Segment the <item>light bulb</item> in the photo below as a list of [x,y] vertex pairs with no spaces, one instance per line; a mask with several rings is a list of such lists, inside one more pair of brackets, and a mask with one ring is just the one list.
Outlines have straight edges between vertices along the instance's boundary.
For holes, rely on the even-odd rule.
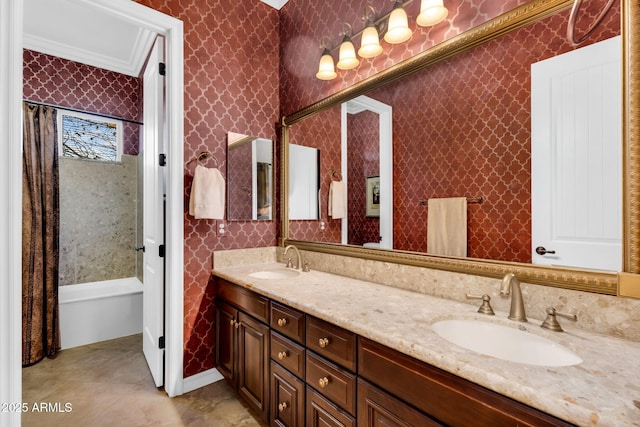
[[371,58],[377,56],[384,50],[380,44],[378,32],[374,25],[370,25],[365,28],[362,34],[361,39],[361,46],[357,53],[364,58]]
[[349,36],[345,35],[343,41],[340,46],[339,55],[339,59],[336,65],[339,69],[346,70],[352,69],[358,66],[360,61],[357,59],[354,46]]
[[325,49],[319,63],[319,68],[316,77],[321,80],[331,80],[337,77],[337,73],[335,71],[333,58],[329,50],[325,48]]
[[388,25],[388,29],[384,37],[385,41],[391,44],[396,44],[401,43],[411,38],[412,32],[408,27],[408,18],[406,12],[400,2],[396,2],[392,11],[389,17]]
[[445,19],[448,14],[448,9],[443,6],[443,0],[421,0],[421,11],[416,20],[416,23],[421,26],[432,26],[437,24],[441,22]]

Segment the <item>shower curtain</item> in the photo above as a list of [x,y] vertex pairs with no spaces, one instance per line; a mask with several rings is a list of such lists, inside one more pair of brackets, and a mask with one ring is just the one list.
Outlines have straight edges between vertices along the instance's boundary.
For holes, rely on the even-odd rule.
[[57,143],[56,138],[56,110],[50,107],[32,104],[24,102],[23,107],[24,116],[23,165],[23,228],[22,241],[23,345],[22,366],[28,366],[40,361],[45,357],[53,357],[59,349],[58,295],[59,221],[59,192]]

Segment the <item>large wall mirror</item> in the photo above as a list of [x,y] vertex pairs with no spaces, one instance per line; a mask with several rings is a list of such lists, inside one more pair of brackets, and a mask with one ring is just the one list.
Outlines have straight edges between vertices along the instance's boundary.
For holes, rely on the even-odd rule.
[[[321,195],[327,192],[333,169],[352,179],[351,161],[342,166],[343,104],[362,95],[392,107],[393,160],[392,247],[373,249],[367,243],[378,229],[368,231],[367,237],[345,241],[342,222],[320,215],[320,221],[290,221],[284,216],[282,232],[286,242],[306,249],[495,277],[511,272],[528,282],[609,294],[617,294],[619,272],[640,273],[638,212],[638,134],[637,22],[640,7],[636,2],[623,0],[611,11],[623,24],[602,32],[601,40],[592,40],[574,51],[565,41],[567,12],[572,2],[565,0],[535,0],[284,118],[282,144],[311,141],[324,153],[320,169]],[[549,191],[538,189],[540,179],[532,177],[532,164],[552,178],[552,190],[559,193],[553,198],[567,203],[568,195],[574,197],[572,219],[561,219],[574,230],[561,232],[574,242],[586,240],[583,234],[597,228],[594,239],[605,244],[598,250],[615,255],[609,264],[581,263],[582,259],[561,260],[563,253],[573,251],[531,233],[541,197]],[[452,257],[427,252],[427,200],[453,197],[466,198],[468,220],[468,257]],[[599,81],[610,88],[600,92],[591,105],[578,100],[578,107],[564,106],[556,115],[573,121],[563,121],[558,128],[549,129],[545,113],[561,104],[558,99],[577,99],[585,93],[584,76],[577,71],[573,92],[564,91],[561,98],[541,99],[536,88],[556,84],[541,65],[561,59],[576,64],[575,52],[587,52],[583,57],[601,59],[601,64],[587,64],[583,68],[600,70]],[[578,170],[539,168],[540,164],[557,164],[557,160],[534,160],[539,151],[537,139],[552,140],[556,134],[568,128],[603,133],[604,147],[575,148],[572,154],[564,143],[565,158],[576,159]],[[570,181],[584,181],[583,176],[598,176],[587,189],[566,184]],[[375,119],[370,125],[360,124],[362,134],[378,128]],[[591,165],[605,157],[611,158],[611,165]],[[290,161],[284,148],[281,157],[284,165]],[[572,141],[586,138],[579,131]],[[584,114],[601,108],[593,117]],[[382,221],[370,221],[373,228]],[[597,52],[613,52],[613,57]],[[609,121],[594,123],[604,117]],[[289,201],[283,196],[284,208]]]
[[272,208],[273,188],[273,142],[268,139],[230,132],[227,136],[227,219],[232,220],[273,220]]

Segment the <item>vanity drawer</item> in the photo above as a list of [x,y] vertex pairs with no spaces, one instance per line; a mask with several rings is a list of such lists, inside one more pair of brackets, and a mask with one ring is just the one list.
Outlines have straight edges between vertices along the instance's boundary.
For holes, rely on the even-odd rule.
[[306,358],[306,383],[352,415],[355,415],[356,403],[356,379],[355,375],[320,357],[308,351]]
[[307,403],[306,408],[306,427],[356,427],[356,419],[338,407],[333,403],[324,398],[307,385],[306,398]]
[[223,279],[217,278],[217,296],[264,323],[268,323],[268,314],[269,300],[262,296],[237,285],[235,285]]
[[271,336],[270,340],[271,346],[271,359],[275,361],[300,378],[304,378],[305,374],[305,348],[279,334],[271,330]]
[[381,344],[360,337],[358,353],[358,375],[447,425],[454,426],[484,425],[489,426],[542,426],[555,427],[572,425],[561,420],[423,362],[389,348]]
[[321,320],[309,316],[307,317],[306,338],[306,346],[310,349],[332,361],[337,363],[350,370],[355,372],[356,362],[356,334]]
[[299,311],[276,302],[272,301],[270,311],[270,324],[271,328],[292,339],[299,343],[304,344],[305,340],[305,314]]

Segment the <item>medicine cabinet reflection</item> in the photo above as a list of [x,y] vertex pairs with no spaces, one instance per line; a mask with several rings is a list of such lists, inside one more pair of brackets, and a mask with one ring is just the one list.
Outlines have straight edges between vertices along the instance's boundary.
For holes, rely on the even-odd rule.
[[272,208],[273,190],[273,144],[272,140],[230,132],[227,137],[227,219],[232,220],[273,220]]

